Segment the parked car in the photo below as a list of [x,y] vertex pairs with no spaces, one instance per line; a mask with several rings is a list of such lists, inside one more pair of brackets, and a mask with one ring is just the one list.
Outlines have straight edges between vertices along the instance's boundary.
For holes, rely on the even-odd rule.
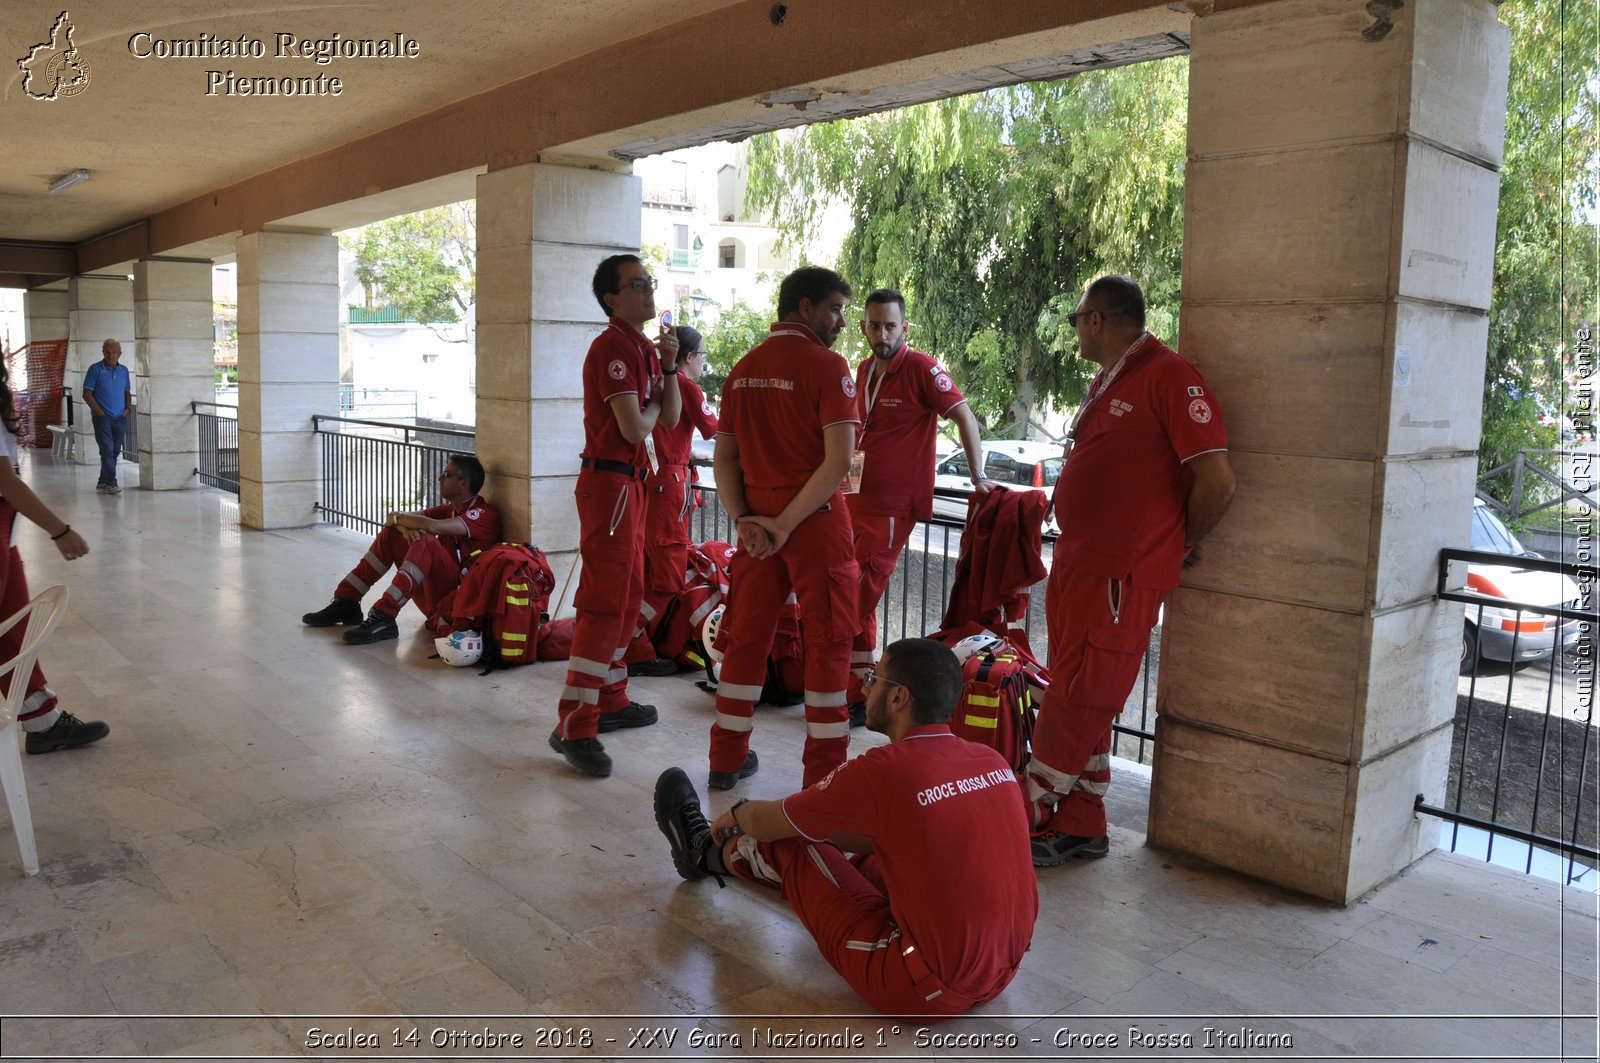
[[[986,440],[980,443],[983,457],[983,476],[1012,489],[1031,489],[1052,493],[1063,466],[1063,449],[1062,444],[1044,441]],[[934,515],[959,520],[964,519],[967,512],[967,499],[973,492],[966,452],[959,447],[935,458],[935,489],[960,493],[959,499],[935,494],[933,505]],[[1043,527],[1045,534],[1053,536],[1060,533],[1053,512]]]
[[[1480,657],[1490,660],[1524,662],[1550,658],[1558,645],[1565,651],[1580,638],[1580,622],[1552,615],[1487,605],[1466,604],[1460,673],[1469,674]],[[1538,605],[1581,607],[1581,591],[1573,580],[1560,573],[1528,570],[1513,563],[1502,565],[1469,564],[1466,589],[1484,596]],[[1540,554],[1526,549],[1482,499],[1474,499],[1472,549],[1506,554],[1512,557],[1539,558]]]

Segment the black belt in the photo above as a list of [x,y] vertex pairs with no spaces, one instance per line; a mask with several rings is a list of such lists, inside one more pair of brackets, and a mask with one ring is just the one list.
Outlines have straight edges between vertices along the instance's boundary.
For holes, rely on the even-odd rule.
[[637,479],[643,480],[646,474],[645,470],[626,463],[607,459],[583,458],[581,462],[581,468],[591,470],[618,474]]

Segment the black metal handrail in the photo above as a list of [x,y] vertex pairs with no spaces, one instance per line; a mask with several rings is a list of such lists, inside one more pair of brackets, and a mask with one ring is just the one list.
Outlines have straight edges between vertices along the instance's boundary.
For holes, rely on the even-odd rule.
[[423,436],[440,436],[475,441],[475,430],[427,426],[383,420],[350,418],[339,416],[317,414],[312,417],[314,432],[328,433],[323,424],[349,424],[397,431],[401,433],[402,441],[409,445],[420,442]]
[[202,483],[239,495],[240,491],[239,439],[238,430],[237,407],[208,401],[191,400],[191,412],[196,415],[198,441],[196,474]]

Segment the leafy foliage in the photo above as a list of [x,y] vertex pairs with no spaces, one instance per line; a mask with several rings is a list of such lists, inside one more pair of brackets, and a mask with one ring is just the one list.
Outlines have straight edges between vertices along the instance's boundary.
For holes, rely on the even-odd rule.
[[470,329],[475,293],[475,202],[467,201],[388,219],[344,233],[343,242],[356,256],[356,277],[366,290],[369,304],[394,307],[410,319],[430,325],[466,322]]
[[[1065,81],[1022,85],[751,140],[748,212],[772,216],[786,245],[805,246],[831,197],[847,203],[852,225],[836,266],[862,294],[878,286],[898,288],[907,296],[913,343],[946,361],[981,420],[1020,427],[1036,403],[1074,403],[1082,398],[1091,373],[1071,354],[1072,336],[1064,321],[1087,280],[1106,272],[1130,273],[1144,285],[1152,307],[1152,329],[1171,336],[1176,328],[1188,66],[1181,58],[1086,74]],[[859,358],[865,351],[852,332],[844,352]]]
[[753,308],[742,299],[737,299],[731,307],[725,309],[711,300],[699,318],[686,318],[684,322],[702,331],[707,351],[707,368],[698,381],[710,400],[719,401],[722,384],[735,363],[747,352],[768,337],[770,323],[776,320],[775,297],[773,304],[761,309]]
[[1502,171],[1484,401],[1480,473],[1507,463],[1522,449],[1548,449],[1558,443],[1556,427],[1536,424],[1539,413],[1566,406],[1563,365],[1579,325],[1595,322],[1596,252],[1595,214],[1597,173],[1596,77],[1593,59],[1597,49],[1596,6],[1551,0],[1506,0],[1499,15],[1513,32],[1504,165]]

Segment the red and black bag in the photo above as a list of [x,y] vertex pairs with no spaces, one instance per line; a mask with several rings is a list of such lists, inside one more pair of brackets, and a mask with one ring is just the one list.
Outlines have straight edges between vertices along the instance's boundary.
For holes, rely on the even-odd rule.
[[1025,768],[1031,754],[1031,741],[1043,692],[1049,685],[1049,675],[1031,654],[1024,632],[1009,628],[1003,637],[971,624],[965,628],[928,636],[953,647],[972,635],[983,635],[997,639],[994,644],[967,656],[963,664],[963,692],[949,722],[952,732],[966,739],[995,749],[1019,775]]
[[485,665],[506,667],[533,663],[536,659],[536,641],[556,582],[543,552],[527,543],[503,542],[474,553],[460,584],[447,601],[451,617],[450,630],[479,629],[485,641],[483,661]]

